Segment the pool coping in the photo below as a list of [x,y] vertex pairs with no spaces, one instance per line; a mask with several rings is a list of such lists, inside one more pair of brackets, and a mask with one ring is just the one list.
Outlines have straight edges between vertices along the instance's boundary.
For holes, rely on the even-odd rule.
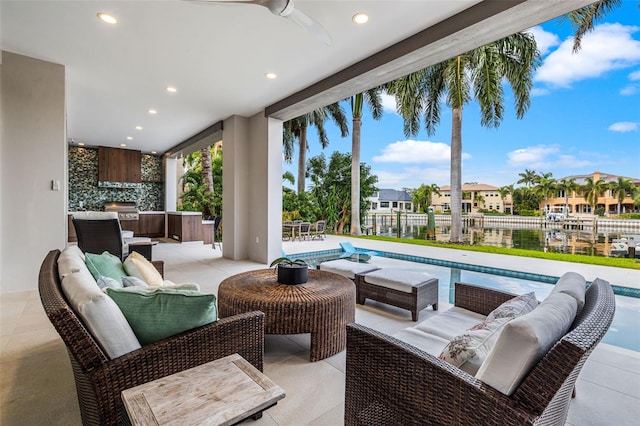
[[[550,284],[555,284],[560,277],[505,269],[458,262],[397,253],[380,250],[375,250],[379,256],[400,260],[446,267],[462,269],[471,271],[534,281]],[[620,286],[611,284],[614,294],[629,297],[640,298],[640,288],[633,288]],[[342,249],[329,249],[325,250],[297,253],[292,257],[307,257],[322,256],[343,253]],[[590,285],[592,283],[588,280],[586,284]]]

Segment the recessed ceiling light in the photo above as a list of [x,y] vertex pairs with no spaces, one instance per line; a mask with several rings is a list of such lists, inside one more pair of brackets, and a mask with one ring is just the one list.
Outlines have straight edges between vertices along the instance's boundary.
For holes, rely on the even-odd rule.
[[363,24],[367,22],[368,22],[369,18],[367,14],[363,13],[357,13],[352,17],[352,21],[355,23],[359,24]]
[[113,16],[103,12],[101,12],[97,14],[97,17],[102,21],[109,24],[117,24],[118,22],[117,18],[116,18]]
[[155,151],[151,151],[151,154],[157,154],[157,152]]
[[86,145],[82,142],[79,142],[78,145],[79,146],[83,146]]
[[166,91],[170,93],[176,93],[177,91],[177,89],[176,88],[172,86],[168,86],[167,88],[166,86]]
[[126,139],[129,140],[133,140],[133,137],[129,136],[127,136]]
[[154,115],[152,114],[157,114],[157,110],[153,109],[149,109],[148,112],[148,113]]
[[141,130],[144,128],[141,126],[136,126],[135,129],[137,130]]
[[277,75],[275,73],[269,72],[265,74],[265,77],[269,79],[276,79],[277,77]]
[[120,144],[121,147],[125,147],[128,145],[124,144]]

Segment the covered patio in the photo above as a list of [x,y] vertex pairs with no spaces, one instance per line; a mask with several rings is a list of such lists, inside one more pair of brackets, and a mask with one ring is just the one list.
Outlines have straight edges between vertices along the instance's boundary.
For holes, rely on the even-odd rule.
[[[3,295],[0,307],[3,335],[1,358],[2,374],[0,423],[5,424],[43,424],[60,425],[81,424],[72,374],[65,347],[43,312],[36,289]],[[343,423],[344,403],[345,352],[314,363],[309,362],[310,339],[308,334],[288,335],[267,335],[265,339],[265,374],[285,390],[287,397],[266,412],[260,421],[247,420],[243,424],[268,425],[338,425]],[[567,425],[634,424],[640,413],[640,357],[637,352],[601,343],[589,358],[578,379],[576,398],[572,401]],[[163,243],[156,247],[157,258],[165,261],[166,277],[175,282],[199,282],[203,291],[216,292],[220,282],[228,276],[249,270],[263,268],[265,264],[249,261],[233,261],[221,257],[220,251],[198,242],[185,243]],[[532,259],[512,267],[524,271],[546,270],[551,274],[562,273],[570,268],[590,279],[600,275],[617,284],[640,282],[640,272],[619,269]],[[369,301],[364,305],[356,305],[356,322],[391,335],[413,323],[405,310]],[[434,248],[410,246],[400,243],[373,242],[328,235],[324,241],[286,242],[281,246],[289,253],[336,249],[341,241],[351,241],[354,245],[382,251],[401,252],[410,250],[414,254],[431,257]],[[439,254],[451,260],[475,264],[485,262],[484,254],[457,250],[439,250]],[[421,311],[419,320],[424,320],[435,313],[429,308]],[[447,309],[446,301],[442,298],[440,310]]]

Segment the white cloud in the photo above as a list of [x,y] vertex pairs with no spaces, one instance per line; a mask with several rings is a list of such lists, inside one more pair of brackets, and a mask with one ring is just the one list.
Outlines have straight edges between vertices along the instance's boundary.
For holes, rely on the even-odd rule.
[[616,132],[628,132],[637,131],[639,127],[638,123],[632,122],[618,122],[613,124],[608,127],[608,130]]
[[394,96],[386,94],[381,95],[383,111],[386,113],[397,113],[396,106],[396,101]]
[[560,44],[558,36],[550,32],[546,31],[540,26],[535,26],[526,31],[533,35],[536,41],[538,49],[541,55],[546,55],[550,51],[551,47],[554,47]]
[[628,85],[619,90],[619,94],[623,96],[630,96],[635,95],[635,94],[640,92],[640,85]]
[[[438,164],[440,163],[449,164],[451,155],[450,145],[438,142],[406,140],[392,143],[384,147],[381,155],[372,157],[373,162],[384,163],[421,163]],[[465,159],[472,158],[469,154],[463,153],[461,158]]]
[[562,42],[558,48],[547,56],[542,66],[538,70],[534,78],[535,82],[543,82],[552,87],[570,87],[572,83],[586,79],[598,77],[612,70],[632,66],[640,62],[640,41],[632,38],[632,34],[638,31],[640,27],[606,23],[596,27],[594,31],[585,35],[582,41],[582,49],[576,54],[572,53],[573,38],[569,38]]
[[639,71],[631,72],[633,73],[629,74],[629,80],[633,81],[637,81],[640,80],[640,69]]
[[538,88],[534,87],[531,91],[530,94],[532,97],[543,96],[550,94],[550,90],[549,90],[545,88]]
[[587,160],[583,160],[573,155],[565,154],[558,146],[538,145],[512,151],[507,154],[508,160],[508,165],[515,168],[523,168],[548,170],[555,167],[578,168],[590,166],[595,163]]
[[410,167],[398,172],[394,172],[386,170],[372,170],[373,174],[377,175],[378,179],[377,188],[390,188],[394,189],[409,188],[416,188],[424,183],[428,184],[435,183],[439,185],[447,185],[450,178],[450,174],[448,166],[441,168],[428,168]]

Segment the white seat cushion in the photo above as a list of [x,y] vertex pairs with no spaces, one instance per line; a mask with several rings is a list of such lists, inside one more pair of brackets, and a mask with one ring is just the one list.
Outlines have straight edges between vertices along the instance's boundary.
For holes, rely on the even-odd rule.
[[72,215],[74,219],[91,220],[118,219],[118,212],[88,211],[82,212],[74,212]]
[[586,281],[582,275],[574,272],[567,272],[561,277],[554,286],[550,294],[551,295],[559,292],[567,294],[575,298],[577,302],[577,312],[581,311],[585,303]]
[[432,335],[438,336],[449,341],[469,329],[485,320],[485,316],[476,313],[460,307],[453,307],[443,312],[441,312],[414,326],[413,328]]
[[401,330],[392,336],[398,339],[437,357],[447,345],[449,341],[440,337],[425,333],[412,327]]
[[574,297],[564,293],[556,293],[548,297],[535,309],[529,313],[509,321],[504,327],[491,351],[477,373],[476,378],[506,395],[511,395],[534,366],[568,330],[576,316],[577,308],[577,303]]
[[362,274],[379,269],[377,266],[371,264],[354,262],[344,259],[338,259],[336,260],[328,261],[320,264],[320,270],[331,272],[338,274],[351,279],[354,279],[356,274]]
[[62,289],[71,306],[83,321],[92,335],[110,358],[113,359],[142,347],[120,309],[113,300],[101,291],[93,277],[85,266],[84,270],[71,274],[62,280]]
[[77,245],[71,245],[64,249],[60,254],[57,261],[59,278],[62,279],[71,274],[86,268],[84,255]]
[[411,293],[414,286],[435,278],[428,274],[392,268],[385,268],[369,272],[364,274],[364,281],[368,283],[404,292]]

